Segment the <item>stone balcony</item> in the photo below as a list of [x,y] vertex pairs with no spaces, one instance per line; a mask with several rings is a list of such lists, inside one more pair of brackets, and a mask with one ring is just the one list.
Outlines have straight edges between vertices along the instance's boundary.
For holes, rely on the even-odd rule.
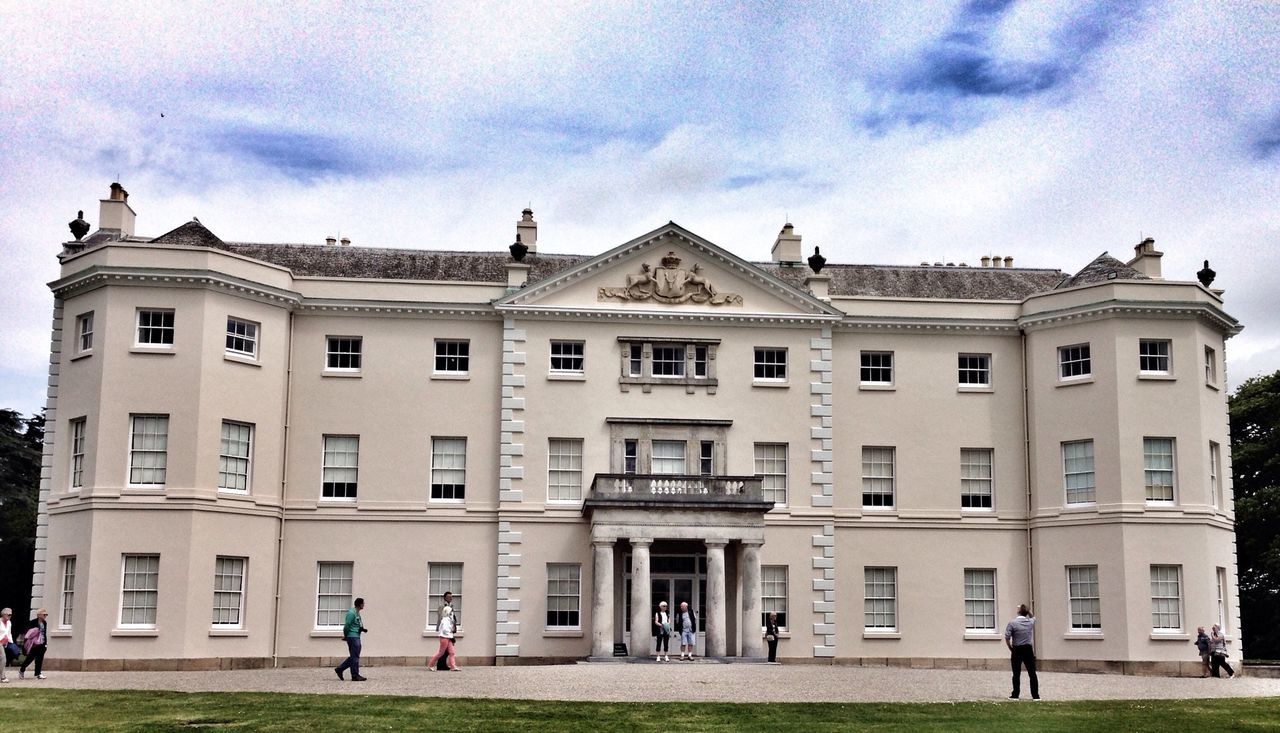
[[656,474],[625,474],[601,473],[594,476],[589,493],[584,502],[584,512],[598,507],[633,508],[641,507],[672,508],[678,507],[763,512],[773,508],[773,502],[763,499],[761,476],[751,476]]

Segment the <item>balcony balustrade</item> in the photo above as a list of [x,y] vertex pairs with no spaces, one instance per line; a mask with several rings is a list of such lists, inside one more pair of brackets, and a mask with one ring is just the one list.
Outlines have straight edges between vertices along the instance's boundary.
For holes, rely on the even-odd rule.
[[650,504],[674,505],[678,504],[712,506],[722,508],[766,510],[772,506],[772,502],[764,501],[761,476],[751,476],[660,474],[627,474],[601,473],[594,476],[589,495],[584,503],[587,506],[620,506]]

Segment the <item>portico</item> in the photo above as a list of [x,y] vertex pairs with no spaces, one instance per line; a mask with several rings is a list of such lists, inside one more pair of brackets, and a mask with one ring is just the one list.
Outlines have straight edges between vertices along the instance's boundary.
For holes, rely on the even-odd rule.
[[[760,550],[764,542],[764,514],[773,504],[762,499],[758,477],[597,474],[583,512],[590,517],[593,552],[592,629],[592,658],[612,658],[615,645],[629,636],[628,653],[635,658],[648,656],[652,648],[652,616],[659,600],[686,601],[698,612],[705,657],[761,658],[763,645],[759,630],[762,612]],[[675,567],[670,558],[691,560],[688,582],[670,587],[687,589],[689,597],[654,599],[654,560],[659,558],[667,568]]]

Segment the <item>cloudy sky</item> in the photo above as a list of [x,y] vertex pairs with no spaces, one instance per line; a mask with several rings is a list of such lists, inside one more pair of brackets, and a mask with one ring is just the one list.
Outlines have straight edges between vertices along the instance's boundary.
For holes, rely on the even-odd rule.
[[368,246],[494,250],[510,244],[521,207],[534,207],[542,251],[597,253],[673,220],[747,259],[762,260],[785,220],[833,261],[906,264],[1012,255],[1016,265],[1077,271],[1104,250],[1127,260],[1141,236],[1155,237],[1168,279],[1190,280],[1209,258],[1230,312],[1247,326],[1227,347],[1231,383],[1280,368],[1280,313],[1275,295],[1280,254],[1280,3],[1075,1],[644,3],[382,3],[357,11],[342,3],[40,3],[0,0],[6,50],[0,61],[0,233],[5,238],[0,280],[0,405],[33,414],[43,405],[55,256],[78,209],[96,226],[98,201],[117,178],[129,190],[139,234],[158,235],[196,216],[227,241],[321,242],[331,234]]

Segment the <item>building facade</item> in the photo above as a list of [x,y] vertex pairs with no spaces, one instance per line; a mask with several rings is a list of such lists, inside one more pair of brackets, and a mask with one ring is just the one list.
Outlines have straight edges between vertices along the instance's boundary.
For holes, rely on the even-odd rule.
[[539,253],[532,211],[524,211],[510,253],[225,242],[195,220],[156,238],[134,235],[134,212],[117,183],[91,236],[64,244],[55,292],[47,435],[33,606],[48,606],[58,662],[71,668],[193,668],[317,664],[342,655],[341,617],[356,595],[366,598],[366,656],[388,663],[420,663],[433,653],[438,597],[454,592],[464,660],[502,664],[648,655],[656,604],[689,602],[701,620],[697,653],[716,658],[761,658],[761,615],[779,613],[784,661],[1005,668],[1002,628],[1020,602],[1037,613],[1037,652],[1046,668],[1199,674],[1189,643],[1197,625],[1219,623],[1238,641],[1236,567],[1223,358],[1224,340],[1241,329],[1207,282],[1164,279],[1152,241],[1144,241],[1127,264],[1103,254],[1076,275],[985,258],[982,266],[804,264],[800,236],[787,224],[766,262],[750,262],[672,222],[594,256]]

